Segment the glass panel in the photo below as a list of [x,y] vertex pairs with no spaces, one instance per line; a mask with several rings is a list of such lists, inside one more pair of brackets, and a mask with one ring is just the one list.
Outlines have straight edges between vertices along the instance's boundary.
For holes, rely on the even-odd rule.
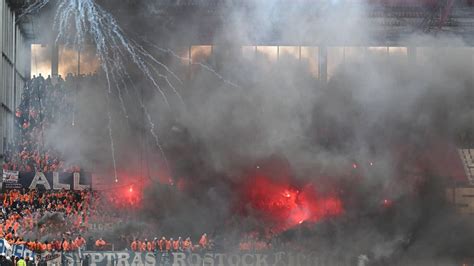
[[173,50],[174,55],[173,53],[170,57],[173,62],[188,65],[190,64],[190,51],[189,47],[175,47]]
[[90,46],[83,50],[82,52],[81,50],[80,59],[80,74],[93,74],[97,72],[100,68],[100,63],[96,55],[95,49],[91,46]]
[[407,47],[389,47],[389,55],[392,56],[406,56],[408,55],[408,51]]
[[344,50],[344,58],[345,62],[351,62],[363,60],[366,51],[365,47],[359,47],[355,46],[357,47],[345,47]]
[[278,57],[278,47],[276,46],[257,46],[257,55],[264,57],[266,59],[271,62],[276,62],[276,61]]
[[370,56],[384,56],[388,55],[388,47],[382,46],[384,47],[367,47],[367,54]]
[[39,44],[32,44],[31,47],[31,73],[32,77],[33,75],[37,76],[41,73],[42,75],[46,77],[46,76],[51,74],[51,51],[50,47]]
[[417,47],[416,50],[416,59],[417,63],[421,64],[425,64],[432,60],[435,56],[435,49],[432,47]]
[[256,47],[254,46],[243,46],[242,49],[242,56],[246,59],[251,60],[255,58],[256,52]]
[[78,55],[77,51],[71,48],[60,46],[59,51],[58,73],[63,77],[65,77],[69,74],[77,75],[78,67]]
[[279,59],[284,58],[286,57],[299,59],[299,46],[280,46],[279,49]]
[[319,78],[319,48],[317,47],[301,47],[301,62],[303,65],[306,64],[309,71],[315,78]]
[[212,46],[208,45],[206,46],[192,46],[191,49],[191,58],[193,62],[205,62],[211,56],[212,52]]
[[190,51],[189,47],[176,47],[172,49],[172,53],[167,54],[167,58],[169,59],[169,65],[168,67],[181,79],[185,79],[188,72],[189,68],[191,62],[189,57],[190,55]]
[[342,47],[328,47],[327,50],[327,72],[328,70],[327,76],[329,80],[334,74],[337,69],[342,62],[343,64],[344,56],[344,48]]

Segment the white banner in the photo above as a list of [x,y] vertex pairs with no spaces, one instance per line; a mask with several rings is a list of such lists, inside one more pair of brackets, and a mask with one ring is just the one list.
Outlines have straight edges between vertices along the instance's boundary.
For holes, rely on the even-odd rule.
[[6,183],[18,183],[19,172],[17,171],[3,170],[3,182]]

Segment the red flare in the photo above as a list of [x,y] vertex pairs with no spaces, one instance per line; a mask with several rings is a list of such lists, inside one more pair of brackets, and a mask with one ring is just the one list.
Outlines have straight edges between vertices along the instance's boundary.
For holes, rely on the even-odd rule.
[[291,180],[274,180],[265,176],[261,175],[249,178],[244,187],[244,194],[243,196],[244,206],[248,206],[262,214],[270,222],[275,225],[276,231],[283,231],[295,226],[302,224],[303,222],[314,223],[330,217],[340,215],[343,209],[341,200],[335,196],[329,196],[319,195],[317,191],[313,185],[309,184],[305,186],[300,190],[291,185]]

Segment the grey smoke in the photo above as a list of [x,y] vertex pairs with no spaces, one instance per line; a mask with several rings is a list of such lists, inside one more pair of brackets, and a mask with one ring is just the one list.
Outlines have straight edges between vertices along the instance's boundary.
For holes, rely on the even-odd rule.
[[[240,86],[229,86],[205,69],[193,66],[192,78],[179,88],[185,104],[181,105],[163,81],[173,106],[168,110],[160,98],[141,77],[141,73],[134,73],[132,78],[153,116],[174,178],[182,178],[192,185],[183,191],[157,183],[145,192],[144,207],[139,218],[150,226],[154,235],[198,235],[205,231],[220,239],[235,239],[253,228],[266,228],[255,215],[243,216],[233,210],[240,199],[235,189],[244,177],[245,170],[257,163],[275,155],[287,159],[298,182],[324,182],[326,177],[340,187],[346,210],[344,216],[284,233],[280,238],[291,243],[301,243],[318,252],[335,256],[339,254],[367,254],[373,260],[391,259],[395,264],[430,258],[457,259],[473,254],[464,247],[472,246],[472,228],[464,218],[456,215],[444,200],[444,188],[449,181],[434,170],[442,161],[430,154],[432,148],[442,144],[446,146],[465,145],[459,137],[459,132],[470,130],[474,118],[472,108],[472,50],[462,53],[452,48],[463,46],[463,41],[452,36],[440,34],[436,37],[414,34],[409,38],[398,41],[407,45],[429,45],[440,49],[425,61],[414,64],[403,56],[372,56],[368,53],[339,66],[327,84],[319,83],[306,68],[290,57],[275,63],[260,55],[254,60],[243,58],[238,50],[241,44],[263,43],[274,34],[290,44],[304,42],[359,43],[371,41],[373,29],[364,20],[364,7],[347,9],[329,4],[312,9],[297,5],[284,9],[272,1],[262,1],[249,12],[230,4],[221,11],[224,23],[215,36],[215,41],[225,47],[206,63],[214,67],[224,77]],[[64,129],[65,120],[53,126],[47,138],[72,161],[81,161],[88,169],[111,175],[111,160],[105,128],[104,84],[99,82],[83,87],[75,102],[78,113],[78,126],[72,130]],[[133,90],[126,97],[129,119],[125,118],[117,103],[113,108],[114,133],[120,172],[149,175],[153,181],[169,172],[163,169],[163,159],[155,146]],[[147,40],[175,48],[185,36],[195,36],[198,27],[185,28],[178,21],[170,35],[153,37],[147,36]],[[180,72],[179,61],[161,53],[183,78],[189,73]],[[380,208],[380,201],[386,198],[393,200],[395,206],[387,211]],[[149,30],[154,22],[139,20],[133,22]],[[182,18],[185,23],[199,25],[200,17]],[[357,162],[359,179],[349,173],[353,162]],[[148,15],[139,4],[134,15]],[[128,21],[130,17],[119,16],[119,21]],[[130,32],[144,30],[131,27]]]

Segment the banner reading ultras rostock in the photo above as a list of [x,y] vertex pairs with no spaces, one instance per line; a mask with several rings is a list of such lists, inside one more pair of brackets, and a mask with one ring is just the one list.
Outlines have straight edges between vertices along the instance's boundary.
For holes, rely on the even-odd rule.
[[4,171],[0,185],[0,189],[18,189],[22,188],[37,189],[44,189],[48,190],[53,189],[57,190],[61,189],[72,190],[82,190],[91,188],[92,180],[92,174],[84,172],[67,173],[49,172],[45,173],[39,172],[16,172],[15,174],[11,173],[13,171]]
[[175,252],[171,254],[164,254],[149,252],[89,252],[87,251],[82,254],[82,261],[78,253],[73,253],[63,254],[62,262],[66,265],[77,265],[85,260],[92,266],[120,265],[124,266],[141,265],[152,266],[156,265],[185,266],[281,266],[285,265],[289,266],[330,265],[351,265],[351,260],[343,259],[339,257],[333,259],[323,258],[316,254],[285,252],[247,253],[234,253],[230,254],[220,253],[189,253]]

